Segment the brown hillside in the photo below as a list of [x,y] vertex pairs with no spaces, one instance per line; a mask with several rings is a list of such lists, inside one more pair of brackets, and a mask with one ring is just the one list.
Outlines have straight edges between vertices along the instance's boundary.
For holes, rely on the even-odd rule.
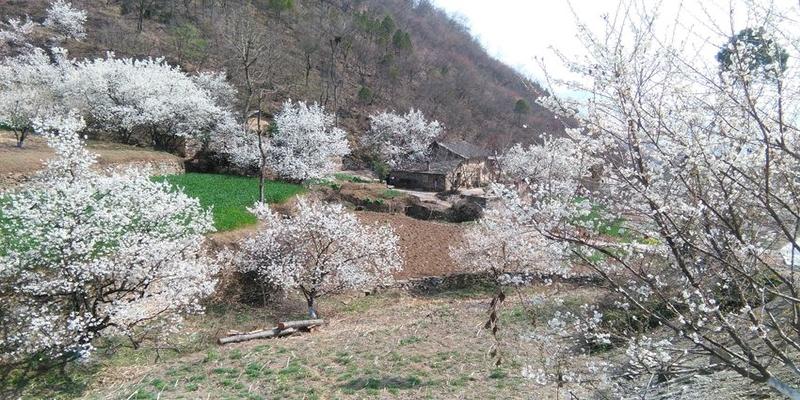
[[[271,89],[270,111],[287,98],[320,102],[337,111],[341,124],[356,134],[366,128],[368,115],[376,110],[389,109],[404,111],[411,107],[420,108],[430,117],[444,122],[449,136],[463,138],[494,149],[502,149],[516,142],[531,143],[542,131],[557,134],[563,130],[561,122],[534,102],[544,92],[538,85],[519,76],[514,70],[489,56],[465,27],[426,1],[396,0],[157,0],[72,0],[73,4],[89,12],[88,37],[83,43],[71,42],[66,45],[74,57],[96,57],[112,49],[119,56],[164,57],[190,71],[224,69],[240,91],[239,109],[254,108],[254,94],[248,107],[248,93],[258,93],[260,89]],[[7,0],[0,3],[0,15],[4,18],[25,15],[42,19],[47,0]],[[244,36],[253,38],[256,59],[249,71],[250,82],[248,86],[236,46]],[[525,115],[514,114],[514,105],[520,98],[531,106]]]

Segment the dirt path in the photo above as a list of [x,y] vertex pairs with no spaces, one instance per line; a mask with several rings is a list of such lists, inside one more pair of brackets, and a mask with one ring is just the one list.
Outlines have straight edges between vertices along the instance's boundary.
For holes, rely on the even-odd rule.
[[459,268],[449,255],[450,247],[462,244],[464,227],[458,224],[413,219],[404,215],[364,211],[356,213],[362,221],[372,223],[376,222],[389,224],[394,228],[400,239],[401,252],[405,262],[404,270],[396,274],[396,278],[403,279],[430,276],[441,276],[460,271]]

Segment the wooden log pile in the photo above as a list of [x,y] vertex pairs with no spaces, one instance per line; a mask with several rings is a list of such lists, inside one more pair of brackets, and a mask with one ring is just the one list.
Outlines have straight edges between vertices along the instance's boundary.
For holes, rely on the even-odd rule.
[[271,329],[263,329],[245,333],[234,331],[229,331],[227,335],[218,339],[218,344],[222,345],[258,339],[274,338],[286,336],[299,332],[306,332],[325,323],[323,319],[312,319],[310,320],[304,320],[279,322],[277,326]]

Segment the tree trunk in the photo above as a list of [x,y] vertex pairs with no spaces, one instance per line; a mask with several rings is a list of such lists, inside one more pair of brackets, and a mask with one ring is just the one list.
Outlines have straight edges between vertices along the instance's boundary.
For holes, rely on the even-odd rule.
[[16,141],[17,139],[16,147],[18,148],[22,148],[28,132],[28,128],[22,128],[22,129],[18,131],[17,129],[12,129],[15,135]]
[[264,205],[265,201],[265,170],[264,172],[265,167],[263,162],[262,162],[259,169],[259,203]]
[[264,205],[265,199],[265,179],[266,157],[264,152],[263,139],[262,135],[263,133],[261,122],[263,95],[263,90],[259,97],[258,105],[257,128],[257,132],[256,132],[258,140],[259,156],[259,203]]
[[274,328],[274,329],[258,332],[252,333],[219,338],[217,343],[222,344],[234,343],[256,339],[277,337],[289,335],[298,331],[294,328],[290,328],[284,329]]
[[311,319],[309,320],[303,320],[293,321],[279,322],[277,326],[278,329],[299,328],[309,328],[315,326],[324,324],[324,319]]
[[318,318],[318,314],[316,309],[315,298],[312,296],[308,296],[307,299],[309,317],[312,319],[316,319]]

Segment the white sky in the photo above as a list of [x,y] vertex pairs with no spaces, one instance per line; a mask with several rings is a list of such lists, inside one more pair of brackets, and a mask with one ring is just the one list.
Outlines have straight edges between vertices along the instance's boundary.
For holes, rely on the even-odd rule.
[[[514,67],[520,72],[539,81],[543,81],[543,74],[536,57],[543,58],[549,73],[554,76],[566,77],[567,71],[550,48],[557,48],[566,56],[577,56],[581,51],[581,46],[576,36],[576,25],[570,2],[578,17],[591,29],[597,31],[604,26],[602,15],[614,13],[619,0],[509,0],[431,0],[435,4],[466,24],[491,55]],[[713,59],[719,45],[724,44],[724,37],[715,33],[714,25],[720,24],[727,32],[731,31],[729,13],[731,8],[743,10],[742,0],[641,0],[645,5],[655,7],[660,4],[660,15],[672,21],[680,14],[680,23],[687,31],[691,29],[699,44],[709,40],[710,44],[700,45],[702,52]],[[798,0],[774,0],[781,5],[798,6]],[[743,17],[739,17],[742,26],[735,27],[736,32],[746,26]]]

